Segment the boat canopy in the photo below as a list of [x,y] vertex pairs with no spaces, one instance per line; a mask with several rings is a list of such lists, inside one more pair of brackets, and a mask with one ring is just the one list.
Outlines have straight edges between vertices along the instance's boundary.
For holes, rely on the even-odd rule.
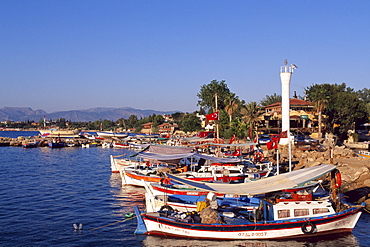
[[183,140],[190,143],[191,142],[205,142],[201,145],[211,145],[215,146],[232,147],[238,147],[253,146],[260,145],[257,143],[251,142],[245,143],[227,144],[228,143],[222,144],[218,143],[214,143],[215,138],[206,138],[192,137],[190,138],[183,138]]
[[209,183],[193,181],[188,179],[181,178],[171,174],[166,174],[169,178],[175,181],[189,186],[208,191],[227,194],[246,195],[250,196],[283,190],[290,189],[295,187],[304,185],[306,183],[316,179],[333,170],[337,167],[336,166],[327,164],[322,164],[317,166],[306,168],[258,180],[250,182],[245,183],[233,184],[229,184]]
[[240,159],[232,158],[222,158],[205,155],[200,154],[196,153],[191,153],[169,154],[161,154],[149,152],[143,152],[137,154],[138,157],[146,159],[161,161],[173,163],[175,163],[175,161],[178,161],[184,158],[192,157],[200,159],[210,160],[217,163],[237,163],[241,161]]
[[226,144],[212,143],[209,144],[216,146],[231,147],[238,147],[253,146],[259,145],[258,143],[250,142],[248,143],[242,143],[230,144]]
[[148,151],[152,153],[163,154],[185,154],[191,153],[192,149],[191,147],[186,147],[168,146],[164,145],[152,144],[149,149]]

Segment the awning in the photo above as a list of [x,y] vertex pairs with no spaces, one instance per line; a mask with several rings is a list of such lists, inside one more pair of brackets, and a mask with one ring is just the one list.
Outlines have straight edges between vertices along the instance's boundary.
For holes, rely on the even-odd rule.
[[324,164],[316,166],[302,169],[258,180],[250,182],[245,183],[233,184],[226,184],[210,183],[198,182],[182,178],[169,174],[166,175],[174,181],[194,187],[200,189],[213,192],[227,194],[246,195],[250,196],[272,192],[277,191],[289,189],[299,186],[301,186],[305,183],[314,180],[335,169],[337,167],[333,165]]
[[195,153],[191,153],[171,154],[160,154],[148,152],[143,152],[138,154],[137,153],[137,157],[147,159],[160,161],[174,163],[184,158],[192,157],[201,159],[210,160],[217,163],[237,163],[241,161],[240,159],[232,158],[221,158]]

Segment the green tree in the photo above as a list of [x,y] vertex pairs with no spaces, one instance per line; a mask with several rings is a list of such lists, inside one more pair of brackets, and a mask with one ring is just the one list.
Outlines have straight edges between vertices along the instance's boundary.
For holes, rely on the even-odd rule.
[[201,130],[201,122],[199,118],[197,117],[195,113],[191,114],[186,114],[183,118],[179,124],[179,127],[185,132],[193,132]]
[[306,93],[308,94],[308,98],[311,100],[318,115],[318,130],[319,136],[322,136],[322,114],[323,112],[326,108],[328,104],[330,96],[328,93],[331,91],[332,87],[330,84],[315,84],[311,86],[306,88]]
[[363,119],[365,115],[366,107],[365,102],[360,99],[357,93],[351,88],[347,87],[345,83],[341,84],[321,84],[319,85],[315,84],[312,86],[307,88],[307,95],[309,99],[313,99],[312,101],[316,101],[322,100],[325,107],[322,108],[323,114],[327,115],[326,116],[325,121],[326,129],[330,132],[340,135],[342,141],[346,136],[348,130],[354,128],[353,124],[359,119]]
[[224,109],[225,107],[225,103],[230,97],[230,91],[227,85],[224,80],[221,81],[213,80],[208,84],[204,84],[206,85],[201,86],[200,92],[196,95],[199,99],[197,105],[204,108],[207,112],[212,111],[213,113],[216,109],[215,100],[216,94],[217,96],[217,104],[218,104],[217,108],[220,109]]
[[277,103],[282,101],[282,97],[281,95],[277,95],[275,92],[273,95],[266,95],[265,98],[264,98],[260,101],[260,105],[265,106],[271,105],[272,104]]
[[228,99],[226,99],[225,106],[225,110],[229,117],[229,124],[231,127],[232,118],[235,113],[239,110],[241,105],[245,104],[245,102],[240,100],[239,99],[234,93],[230,93]]
[[368,122],[370,119],[370,89],[364,88],[364,89],[357,91],[357,93],[359,97],[359,99],[363,101],[365,105],[366,113],[365,119],[364,122]]
[[127,126],[127,128],[133,128],[138,121],[138,119],[136,115],[130,115],[126,122]]
[[253,101],[247,104],[242,108],[242,112],[243,116],[242,118],[244,121],[249,127],[249,133],[253,136],[249,136],[253,138],[256,134],[255,131],[257,132],[257,125],[260,121],[260,117],[264,112],[263,108],[255,102]]

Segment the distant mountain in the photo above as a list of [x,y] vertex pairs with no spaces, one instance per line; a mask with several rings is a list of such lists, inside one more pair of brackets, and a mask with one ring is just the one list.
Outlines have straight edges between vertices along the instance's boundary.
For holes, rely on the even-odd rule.
[[60,112],[47,113],[43,110],[35,110],[35,111],[30,108],[24,107],[5,107],[0,109],[0,121],[25,121],[29,120],[38,121],[45,116],[49,120],[55,120],[61,118],[71,121],[76,122],[83,122],[96,121],[101,119],[105,119],[115,121],[121,118],[127,119],[131,115],[136,115],[140,119],[148,116],[154,114],[158,115],[175,113],[180,111],[167,111],[145,110],[135,109],[130,107],[114,108],[108,108],[104,107],[94,108],[83,110],[59,111]]

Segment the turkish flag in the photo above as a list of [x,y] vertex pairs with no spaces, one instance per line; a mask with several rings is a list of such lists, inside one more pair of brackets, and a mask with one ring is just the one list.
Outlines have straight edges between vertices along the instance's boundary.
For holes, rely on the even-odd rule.
[[275,139],[272,140],[272,141],[266,143],[267,149],[269,150],[273,149],[277,149],[278,147],[278,139],[273,140]]
[[273,144],[274,146],[273,141],[269,141],[271,142],[267,142],[266,145],[268,150],[272,150],[273,148]]
[[280,138],[288,138],[288,134],[287,131],[284,131],[280,133]]
[[232,153],[232,156],[241,156],[241,149],[238,149],[236,150]]
[[230,140],[229,144],[232,144],[235,140],[235,135],[233,135]]
[[280,140],[280,138],[278,137],[272,137],[272,145],[273,149],[277,149],[278,148],[278,144]]
[[209,120],[218,120],[218,111],[207,115],[206,114],[206,118],[209,122]]

